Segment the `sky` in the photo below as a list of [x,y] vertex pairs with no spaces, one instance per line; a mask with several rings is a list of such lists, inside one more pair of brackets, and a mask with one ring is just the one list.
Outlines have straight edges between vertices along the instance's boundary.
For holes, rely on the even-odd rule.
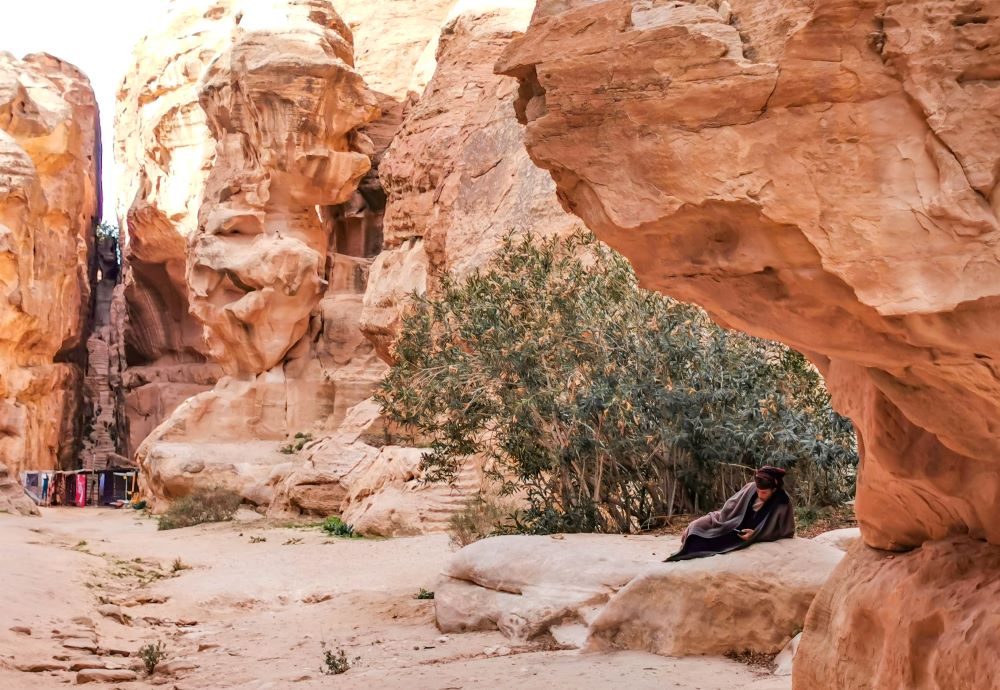
[[103,144],[102,159],[104,200],[104,221],[116,223],[114,197],[117,173],[113,160],[113,125],[116,91],[129,65],[133,47],[165,10],[169,0],[92,0],[86,3],[79,0],[20,0],[16,2],[5,2],[0,19],[0,51],[7,51],[19,57],[35,52],[47,52],[80,68],[91,80],[100,108]]

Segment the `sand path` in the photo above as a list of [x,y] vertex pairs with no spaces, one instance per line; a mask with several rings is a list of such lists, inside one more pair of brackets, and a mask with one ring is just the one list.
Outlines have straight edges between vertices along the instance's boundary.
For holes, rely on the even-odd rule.
[[[599,654],[514,648],[509,655],[485,654],[485,649],[511,646],[498,632],[442,636],[433,625],[433,602],[413,598],[422,587],[433,591],[437,576],[452,551],[444,535],[387,540],[331,539],[314,527],[278,527],[248,514],[233,522],[158,533],[155,522],[130,511],[60,508],[45,510],[42,519],[0,515],[0,580],[3,584],[3,615],[0,619],[0,687],[11,690],[58,688],[77,680],[73,665],[136,666],[134,652],[145,643],[162,641],[168,651],[167,672],[102,686],[124,688],[166,687],[187,690],[239,687],[249,690],[296,688],[403,688],[449,690],[469,688],[687,688],[701,690],[788,690],[791,681],[760,674],[741,664],[714,658],[671,659],[640,653]],[[349,672],[332,677],[321,673],[324,648],[343,649],[353,664]],[[97,611],[102,604],[118,605],[127,618],[124,624]],[[188,568],[172,571],[175,558]]]

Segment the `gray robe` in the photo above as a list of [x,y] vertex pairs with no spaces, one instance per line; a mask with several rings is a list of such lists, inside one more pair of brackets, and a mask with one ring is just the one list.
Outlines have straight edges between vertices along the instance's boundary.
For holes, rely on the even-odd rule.
[[[751,481],[726,501],[723,507],[693,521],[684,533],[683,541],[687,540],[687,535],[695,535],[709,539],[713,539],[731,534],[739,527],[749,506],[756,497],[756,485]],[[724,553],[751,545],[756,542],[773,541],[794,536],[795,529],[793,508],[787,495],[776,495],[769,501],[777,501],[769,509],[764,521],[754,532],[751,538],[720,550],[716,553]],[[783,494],[783,489],[777,490]]]

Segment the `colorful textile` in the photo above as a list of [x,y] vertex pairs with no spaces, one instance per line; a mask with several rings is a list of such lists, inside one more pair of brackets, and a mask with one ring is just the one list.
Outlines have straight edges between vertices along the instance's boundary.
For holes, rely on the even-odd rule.
[[75,505],[78,507],[86,507],[87,476],[85,474],[81,473],[76,475],[76,486]]

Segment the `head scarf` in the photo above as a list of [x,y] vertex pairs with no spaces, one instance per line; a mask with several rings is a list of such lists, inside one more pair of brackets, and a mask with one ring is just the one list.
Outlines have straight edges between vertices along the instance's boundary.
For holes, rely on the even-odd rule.
[[[763,466],[756,471],[755,476],[755,481],[759,479],[763,480],[767,484],[773,484],[773,488],[779,489],[783,487],[783,478],[786,473],[785,469],[771,466]],[[762,487],[766,489],[771,487]]]

